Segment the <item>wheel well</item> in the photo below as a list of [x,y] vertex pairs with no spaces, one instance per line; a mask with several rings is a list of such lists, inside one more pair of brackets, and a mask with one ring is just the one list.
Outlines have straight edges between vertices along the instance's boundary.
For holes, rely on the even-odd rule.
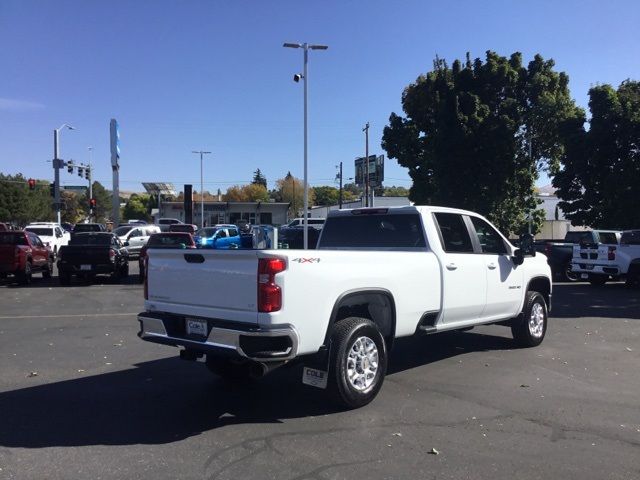
[[392,346],[395,335],[396,318],[395,304],[391,293],[385,290],[367,290],[361,291],[349,292],[343,295],[335,302],[326,335],[324,344],[328,346],[329,341],[335,324],[342,320],[352,317],[367,318],[377,325],[386,341],[388,350]]
[[543,295],[543,296],[548,307],[550,303],[551,283],[549,279],[545,277],[536,277],[530,281],[528,286],[527,291],[536,291]]

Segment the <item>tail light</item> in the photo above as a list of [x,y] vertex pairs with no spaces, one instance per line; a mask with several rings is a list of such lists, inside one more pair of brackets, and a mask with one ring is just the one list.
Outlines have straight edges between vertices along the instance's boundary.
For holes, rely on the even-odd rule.
[[114,250],[110,249],[109,252],[109,256],[110,260],[112,263],[115,262],[115,258],[116,252]]
[[615,260],[616,251],[616,247],[614,246],[609,246],[608,249],[608,260]]
[[282,258],[261,258],[258,264],[258,311],[267,313],[271,312],[280,311],[282,304],[282,292],[280,287],[275,282],[275,275],[286,269],[286,260]]

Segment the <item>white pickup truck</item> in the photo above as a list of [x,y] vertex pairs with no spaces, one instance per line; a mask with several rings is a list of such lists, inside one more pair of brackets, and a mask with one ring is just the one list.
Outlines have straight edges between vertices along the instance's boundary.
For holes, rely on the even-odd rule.
[[610,279],[626,279],[627,285],[632,286],[640,284],[640,230],[630,230],[616,233],[618,242],[612,244],[575,246],[571,269],[584,279],[588,279],[593,285],[602,285]]
[[536,256],[531,237],[518,250],[482,216],[467,211],[438,207],[414,206],[393,208],[372,208],[332,211],[327,219],[316,250],[148,250],[148,272],[145,282],[145,312],[139,313],[140,338],[147,341],[181,347],[180,358],[191,360],[204,358],[211,371],[225,377],[260,376],[295,359],[304,363],[302,382],[329,390],[335,400],[352,409],[367,404],[379,393],[385,375],[388,355],[397,337],[469,328],[482,324],[510,325],[515,341],[522,346],[540,345],[547,329],[547,315],[551,302],[551,272],[544,255]]

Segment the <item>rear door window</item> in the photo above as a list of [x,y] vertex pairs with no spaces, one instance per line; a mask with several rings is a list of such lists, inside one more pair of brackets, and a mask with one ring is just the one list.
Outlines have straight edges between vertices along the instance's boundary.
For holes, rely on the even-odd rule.
[[450,253],[474,253],[473,246],[466,224],[461,214],[447,213],[435,213],[434,215],[439,230],[442,246],[445,252]]
[[623,232],[620,243],[622,244],[629,245],[640,245],[640,230],[635,231]]
[[599,235],[600,239],[600,243],[607,244],[617,244],[618,240],[616,234],[612,232],[600,232]]

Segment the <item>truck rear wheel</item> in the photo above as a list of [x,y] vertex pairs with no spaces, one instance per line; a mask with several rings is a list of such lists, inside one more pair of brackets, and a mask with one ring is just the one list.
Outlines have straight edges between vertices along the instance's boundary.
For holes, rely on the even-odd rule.
[[340,321],[335,325],[331,338],[331,343],[328,382],[328,389],[334,400],[341,405],[348,408],[357,408],[368,404],[375,398],[382,386],[386,372],[387,364],[387,354],[385,341],[377,326],[370,320],[356,317],[352,317]]
[[547,329],[548,317],[547,306],[544,298],[538,291],[528,291],[525,298],[525,302],[522,314],[512,320],[511,328],[513,337],[515,341],[519,346],[526,347],[533,347],[539,345],[543,340]]

